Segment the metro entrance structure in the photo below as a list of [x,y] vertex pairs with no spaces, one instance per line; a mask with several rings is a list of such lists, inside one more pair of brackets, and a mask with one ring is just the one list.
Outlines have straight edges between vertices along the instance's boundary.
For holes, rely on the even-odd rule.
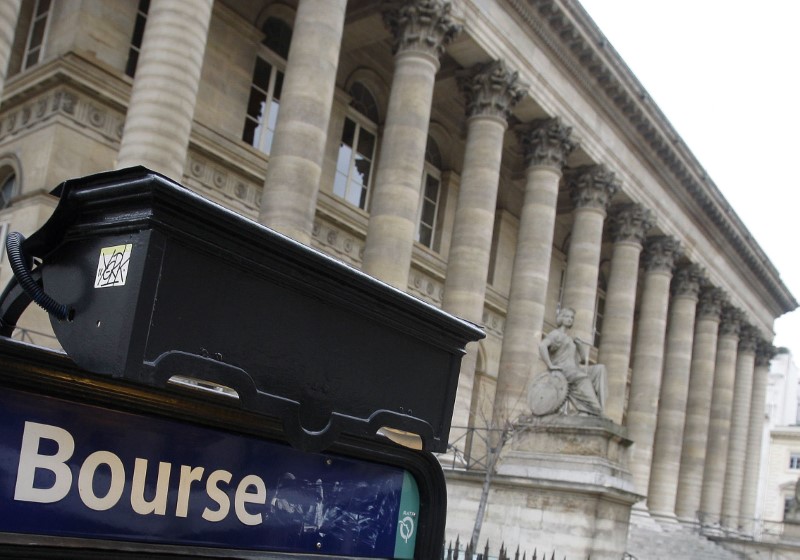
[[[292,0],[108,3],[79,1],[11,0],[2,4],[0,60],[5,68],[0,105],[0,172],[5,230],[30,235],[46,221],[56,203],[48,192],[63,180],[141,164],[223,205],[449,313],[485,327],[486,339],[469,345],[461,369],[447,453],[443,454],[449,499],[447,540],[471,533],[484,475],[475,459],[485,452],[478,436],[527,414],[527,385],[543,368],[536,349],[563,306],[576,309],[572,336],[591,343],[591,361],[606,366],[608,389],[604,420],[559,416],[559,425],[505,448],[489,498],[481,539],[554,549],[569,557],[620,557],[632,513],[658,523],[693,525],[700,519],[747,535],[754,515],[764,385],[772,347],[774,319],[798,306],[773,265],[724,198],[725,185],[716,185],[580,5],[567,0],[442,1]],[[50,322],[32,313],[21,317],[19,335],[46,342]],[[616,458],[595,453],[600,448],[612,450]],[[0,283],[11,276],[4,263]]]

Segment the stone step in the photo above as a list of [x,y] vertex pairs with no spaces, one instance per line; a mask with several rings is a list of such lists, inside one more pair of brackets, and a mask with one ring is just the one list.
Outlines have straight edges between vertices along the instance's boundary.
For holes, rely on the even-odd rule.
[[740,560],[744,557],[732,552],[692,531],[681,526],[671,525],[667,530],[640,523],[631,523],[627,551],[629,555],[637,560],[674,560],[678,558],[683,558],[695,560]]

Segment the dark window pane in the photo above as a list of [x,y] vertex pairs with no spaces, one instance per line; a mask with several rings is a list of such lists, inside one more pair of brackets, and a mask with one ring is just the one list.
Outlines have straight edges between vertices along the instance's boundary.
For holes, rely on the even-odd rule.
[[139,11],[144,13],[148,13],[149,9],[150,0],[141,0],[139,6]]
[[374,152],[375,140],[375,136],[362,128],[360,129],[358,145],[358,152],[364,156],[370,159],[372,158]]
[[131,43],[137,47],[141,47],[144,30],[145,28],[146,18],[139,14],[136,19],[135,25],[132,38]]
[[424,224],[420,224],[419,231],[419,242],[427,247],[431,248],[432,240],[432,232],[431,228]]
[[34,25],[31,31],[31,35],[29,44],[31,50],[41,45],[42,43],[46,21],[46,19],[39,19]]
[[369,184],[370,175],[371,167],[371,162],[361,157],[357,156],[355,163],[355,168],[357,173],[354,175],[354,179],[359,183],[365,186]]
[[37,7],[36,15],[39,16],[46,13],[50,8],[50,0],[40,0]]
[[138,62],[138,58],[139,54],[137,50],[131,48],[129,52],[129,57],[127,62],[125,74],[133,78]]
[[257,58],[253,76],[253,84],[265,91],[267,91],[272,70],[272,66],[267,62],[261,58]]
[[266,96],[255,88],[251,88],[250,96],[247,107],[247,115],[258,121],[262,120],[266,103]]
[[280,71],[277,71],[276,74],[275,87],[274,85],[273,96],[274,98],[279,100],[281,96],[283,81],[284,77],[284,73]]
[[290,26],[282,20],[275,18],[269,18],[262,27],[265,37],[263,44],[280,56],[285,59],[287,58],[292,36],[292,30]]
[[353,143],[356,125],[353,121],[346,117],[343,129],[342,138],[342,143],[352,147]]
[[38,49],[34,51],[31,51],[26,59],[25,66],[25,68],[28,68],[34,65],[38,62]]
[[438,202],[439,192],[439,180],[429,174],[426,178],[425,197],[429,199],[435,203]]
[[435,218],[435,214],[436,208],[434,204],[428,201],[423,202],[421,221],[425,224],[433,225]]
[[243,136],[243,140],[251,145],[254,145],[255,133],[258,123],[250,119],[246,119],[244,129]]

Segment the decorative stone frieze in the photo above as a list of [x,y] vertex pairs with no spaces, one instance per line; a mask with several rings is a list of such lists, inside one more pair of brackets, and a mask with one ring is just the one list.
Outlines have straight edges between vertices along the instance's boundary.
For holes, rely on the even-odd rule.
[[682,254],[682,249],[678,240],[670,236],[654,236],[647,239],[645,250],[642,257],[643,267],[647,272],[665,272],[670,273],[674,267],[675,262]]
[[423,300],[437,305],[441,305],[444,289],[444,285],[442,281],[435,278],[418,270],[412,270],[410,275],[408,291]]
[[605,165],[599,164],[579,167],[570,174],[569,181],[571,198],[574,206],[578,208],[590,207],[606,210],[611,199],[620,188],[620,184],[616,178],[614,173],[608,170]]
[[468,117],[481,116],[492,116],[503,120],[507,120],[513,107],[524,95],[527,87],[518,81],[518,72],[509,70],[504,61],[496,60],[483,64],[479,64],[462,73],[458,77],[458,83],[466,99],[466,113]]
[[704,269],[696,264],[692,263],[684,266],[679,266],[674,273],[671,288],[673,296],[685,296],[698,297],[701,289],[707,281]]
[[60,88],[46,92],[24,103],[7,113],[0,121],[0,141],[11,135],[18,134],[51,119],[57,115],[67,118],[75,124],[99,134],[111,145],[116,145],[121,138],[125,115],[106,106],[100,105],[93,99],[67,88]]
[[363,240],[354,237],[351,233],[328,222],[315,219],[312,230],[312,242],[314,246],[323,250],[327,253],[331,254],[352,265],[356,265],[360,264],[363,254]]
[[724,291],[719,288],[710,286],[701,289],[697,310],[697,318],[706,317],[719,319],[722,310],[722,306],[726,299]]
[[560,117],[550,119],[533,121],[529,124],[523,125],[517,129],[517,135],[522,146],[527,167],[542,166],[549,166],[561,171],[568,157],[578,144],[571,139],[572,128],[562,124]]
[[744,318],[744,313],[739,309],[730,305],[723,305],[720,320],[720,336],[739,336]]
[[650,210],[637,203],[626,203],[617,205],[611,208],[609,219],[609,229],[613,242],[633,242],[642,245],[644,242],[646,234],[655,224],[655,218]]
[[189,156],[183,180],[186,184],[209,198],[227,206],[231,206],[250,218],[254,218],[257,214],[261,196],[262,185],[246,176],[230,168],[211,161],[196,152],[192,152]]
[[401,1],[391,0],[386,2],[383,11],[384,22],[390,30],[393,36],[393,53],[408,50],[415,50],[427,53],[438,59],[444,51],[446,46],[460,33],[462,26],[456,23],[451,16],[451,2],[444,0],[423,0]]
[[482,320],[482,326],[488,331],[500,337],[503,337],[505,326],[505,319],[499,314],[487,309],[484,309]]

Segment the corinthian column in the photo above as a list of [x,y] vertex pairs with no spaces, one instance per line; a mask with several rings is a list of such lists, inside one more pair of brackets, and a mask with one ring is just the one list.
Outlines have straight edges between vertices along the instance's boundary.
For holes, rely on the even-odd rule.
[[603,227],[606,211],[610,200],[620,187],[613,174],[603,165],[592,165],[578,168],[571,177],[570,192],[574,207],[572,233],[568,250],[566,276],[563,297],[563,305],[575,309],[574,336],[591,344],[593,339],[592,327],[594,315]]
[[695,326],[686,413],[686,420],[681,457],[681,463],[675,512],[679,520],[692,523],[696,520],[700,504],[708,434],[709,414],[714,377],[720,316],[724,296],[720,288],[708,287],[701,290],[697,311],[697,318]]
[[663,372],[649,486],[647,497],[648,510],[653,515],[674,519],[681,453],[685,422],[689,380],[695,326],[696,310],[700,288],[704,280],[703,273],[699,266],[691,264],[678,268],[673,278]]
[[627,417],[628,435],[633,441],[631,468],[637,490],[646,494],[649,483],[653,441],[656,425],[659,394],[663,364],[670,285],[675,260],[681,255],[680,242],[669,236],[657,236],[648,239],[643,259],[645,272],[638,324],[636,344],[633,355],[631,386]]
[[764,430],[764,414],[770,362],[777,349],[763,339],[758,341],[756,351],[751,402],[746,450],[746,457],[741,504],[739,516],[747,521],[746,530],[752,531],[751,523],[755,516],[763,434]]
[[[491,246],[504,135],[511,107],[522,97],[524,90],[518,83],[518,74],[508,70],[503,62],[496,61],[473,68],[458,79],[466,98],[467,122],[467,138],[461,182],[457,204],[442,305],[444,310],[474,322],[482,320]],[[475,366],[477,355],[477,344],[471,344],[462,362],[453,425],[464,426],[469,419]]]
[[737,358],[733,402],[731,413],[729,446],[722,505],[723,525],[735,529],[740,526],[739,517],[746,457],[746,452],[755,360],[755,354],[758,337],[756,329],[749,325],[745,325],[741,328]]
[[152,0],[150,7],[118,156],[117,169],[141,164],[180,182],[184,169],[212,8],[213,0],[199,0],[195,2],[176,2],[169,0]]
[[608,378],[608,392],[604,412],[609,418],[618,423],[622,422],[623,409],[630,358],[634,313],[638,283],[639,261],[646,232],[653,226],[655,221],[651,212],[638,204],[629,203],[618,205],[612,208],[609,218],[609,229],[614,244],[606,296],[603,334],[599,348],[598,362],[605,365]]
[[544,121],[538,121],[518,130],[518,136],[524,151],[527,166],[525,190],[512,273],[507,313],[498,373],[494,412],[502,416],[494,423],[498,426],[504,418],[515,417],[524,401],[532,364],[538,364],[537,347],[542,335],[552,250],[559,182],[566,159],[577,145],[570,139],[571,131],[556,118]]
[[14,38],[15,29],[17,25],[21,0],[0,0],[0,100],[2,100],[2,95],[7,74],[9,60]]
[[737,351],[742,312],[731,306],[724,306],[722,311],[710,414],[709,429],[700,508],[704,515],[704,520],[711,523],[717,523],[720,519],[730,431],[731,409],[733,401],[734,378],[736,373]]
[[281,104],[264,184],[259,222],[306,244],[310,243],[315,209],[334,92],[347,0],[300,0],[296,15],[281,97]]
[[414,0],[404,3],[392,3],[383,16],[394,36],[395,66],[374,189],[371,199],[371,212],[364,252],[363,271],[403,290],[407,288],[426,145],[435,75],[439,67],[439,59],[446,45],[460,30],[450,16],[450,3],[442,0]]

